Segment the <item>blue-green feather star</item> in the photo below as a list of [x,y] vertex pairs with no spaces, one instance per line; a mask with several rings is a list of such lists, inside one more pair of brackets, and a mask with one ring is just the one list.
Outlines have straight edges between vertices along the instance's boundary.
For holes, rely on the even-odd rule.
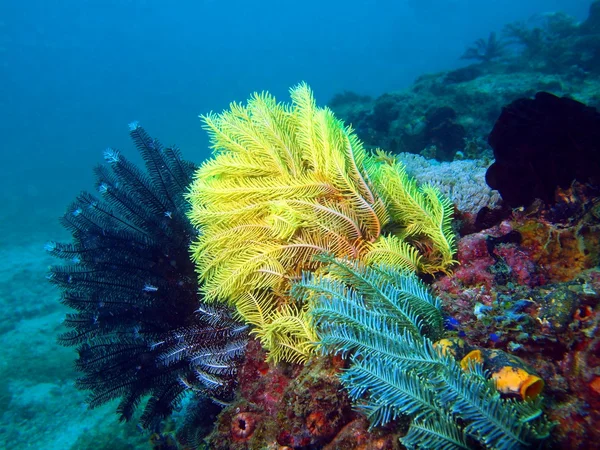
[[320,259],[329,265],[318,274],[308,273],[292,287],[292,296],[308,303],[310,313],[318,330],[320,350],[324,353],[337,353],[350,358],[350,367],[341,374],[340,378],[356,407],[368,417],[372,427],[383,425],[399,417],[408,417],[413,420],[409,432],[400,440],[408,449],[470,449],[470,443],[478,442],[487,449],[519,449],[534,446],[548,435],[552,425],[541,413],[541,399],[523,402],[503,399],[478,364],[474,364],[465,372],[457,361],[435,349],[433,343],[443,336],[443,320],[440,300],[432,295],[426,285],[413,273],[380,265],[366,266],[360,262],[326,256]]

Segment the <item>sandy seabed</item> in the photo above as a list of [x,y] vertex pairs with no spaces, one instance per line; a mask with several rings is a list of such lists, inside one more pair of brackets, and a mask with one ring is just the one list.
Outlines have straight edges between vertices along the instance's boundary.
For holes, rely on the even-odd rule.
[[148,434],[137,428],[135,421],[127,424],[119,423],[114,402],[92,410],[88,409],[85,402],[87,394],[75,388],[76,371],[74,365],[76,354],[75,349],[62,347],[57,342],[57,336],[64,331],[62,322],[69,309],[59,303],[60,293],[46,278],[48,267],[58,261],[44,252],[44,245],[50,240],[69,241],[68,234],[58,226],[58,220],[54,217],[44,217],[45,231],[32,233],[24,230],[4,230],[0,244],[0,413],[0,449],[14,450],[25,449],[64,450],[84,449],[128,450],[149,448]]

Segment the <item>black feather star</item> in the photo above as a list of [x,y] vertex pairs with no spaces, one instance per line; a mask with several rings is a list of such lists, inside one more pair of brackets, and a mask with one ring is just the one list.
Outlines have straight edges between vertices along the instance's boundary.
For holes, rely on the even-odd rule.
[[195,233],[185,214],[188,207],[183,197],[196,166],[182,160],[176,148],[164,148],[136,123],[130,124],[130,133],[145,162],[145,173],[114,149],[107,149],[104,156],[108,166],[96,167],[97,185],[101,200],[86,192],[79,195],[61,221],[73,235],[73,244],[48,243],[46,248],[51,254],[69,262],[51,268],[48,278],[62,290],[62,303],[77,311],[67,315],[65,323],[70,330],[58,338],[61,344],[77,347],[79,355],[76,365],[83,375],[76,381],[80,388],[90,390],[89,405],[94,407],[120,397],[118,412],[122,420],[129,420],[142,400],[149,397],[140,420],[144,427],[154,429],[173,411],[188,392],[209,397],[218,402],[225,402],[232,397],[237,365],[244,351],[247,338],[246,327],[233,320],[228,310],[203,304],[198,293],[198,281],[187,249]]

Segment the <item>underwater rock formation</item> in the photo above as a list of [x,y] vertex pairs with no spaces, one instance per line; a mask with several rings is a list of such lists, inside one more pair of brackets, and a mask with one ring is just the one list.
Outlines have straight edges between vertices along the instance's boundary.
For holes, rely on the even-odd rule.
[[[590,17],[580,24],[573,18],[561,13],[546,14],[531,22],[510,24],[496,37],[479,41],[473,55],[479,54],[480,63],[419,77],[412,86],[400,91],[386,93],[374,99],[347,92],[332,99],[331,108],[341,118],[352,125],[367,148],[381,148],[393,153],[409,152],[441,160],[482,157],[491,159],[489,149],[484,142],[504,106],[520,98],[533,96],[536,92],[545,91],[560,96],[567,96],[597,108],[600,91],[600,35],[598,31],[599,1],[593,1],[590,10]],[[436,138],[444,144],[436,147],[427,137],[433,124],[428,119],[436,109],[451,107],[457,116],[451,120],[456,127],[444,139]],[[457,142],[459,126],[463,128],[464,143]],[[479,141],[483,144],[475,146],[470,144]]]

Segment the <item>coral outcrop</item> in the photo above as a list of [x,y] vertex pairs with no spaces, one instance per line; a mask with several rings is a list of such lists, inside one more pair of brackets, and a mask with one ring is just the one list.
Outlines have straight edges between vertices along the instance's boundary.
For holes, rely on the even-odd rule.
[[549,417],[558,424],[551,434],[557,448],[585,449],[587,440],[600,438],[597,433],[600,417],[597,413],[600,397],[596,389],[600,363],[596,355],[600,349],[597,334],[600,319],[597,312],[600,305],[600,274],[597,267],[600,262],[600,222],[598,214],[598,195],[593,187],[576,184],[572,188],[560,192],[557,203],[544,207],[539,204],[537,210],[515,211],[498,225],[463,237],[458,241],[458,268],[452,275],[440,278],[434,285],[443,302],[451,335],[462,337],[472,345],[506,350],[526,360],[545,382],[544,395],[548,398]]
[[520,22],[507,25],[501,33],[491,34],[488,39],[480,39],[468,54],[480,62],[453,70],[423,75],[405,90],[385,93],[374,99],[349,92],[342,93],[332,99],[329,105],[339,117],[352,125],[367,148],[382,148],[393,153],[416,153],[443,161],[464,158],[484,157],[490,159],[488,146],[483,144],[504,106],[520,98],[532,97],[536,92],[545,91],[558,96],[566,96],[596,108],[600,97],[600,60],[597,49],[600,38],[598,31],[598,1],[593,1],[587,21],[579,23],[573,18],[559,12],[541,15],[526,23]]

